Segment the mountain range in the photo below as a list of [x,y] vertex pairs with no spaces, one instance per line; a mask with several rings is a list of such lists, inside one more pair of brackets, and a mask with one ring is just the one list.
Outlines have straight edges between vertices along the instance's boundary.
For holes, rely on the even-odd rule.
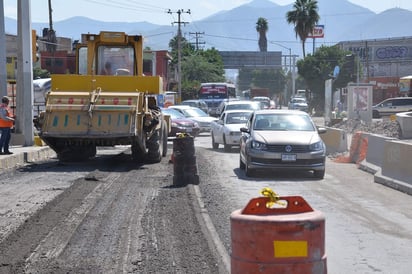
[[[198,41],[197,46],[204,48],[215,48],[222,51],[258,51],[258,34],[255,29],[258,18],[263,16],[268,22],[268,30],[267,35],[269,51],[281,51],[285,54],[291,53],[302,56],[300,40],[296,36],[292,26],[286,22],[286,13],[293,9],[293,5],[279,5],[267,0],[255,0],[227,11],[222,11],[201,20],[195,21],[182,25],[182,32],[186,39],[192,42]],[[318,0],[319,13],[320,17],[319,25],[324,25],[325,38],[308,39],[306,46],[307,53],[312,53],[312,46],[326,45],[330,46],[342,41],[380,39],[386,39],[412,36],[412,11],[398,8],[390,9],[378,14],[368,9],[352,3],[346,0]],[[52,22],[58,36],[70,38],[74,40],[79,39],[82,33],[97,33],[102,30],[113,31],[123,31],[129,34],[142,34],[145,38],[145,46],[155,50],[164,50],[169,48],[169,41],[177,34],[177,25],[168,26],[152,24],[148,22],[137,22],[133,23],[97,21],[86,17],[73,17],[66,20]],[[6,33],[17,34],[17,20],[5,17],[5,24]],[[47,28],[50,24],[32,22],[32,27],[40,35],[43,28]]]

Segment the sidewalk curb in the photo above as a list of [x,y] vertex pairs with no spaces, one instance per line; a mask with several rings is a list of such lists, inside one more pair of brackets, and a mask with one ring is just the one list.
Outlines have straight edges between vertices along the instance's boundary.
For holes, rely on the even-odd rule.
[[0,155],[0,170],[4,170],[14,168],[29,163],[33,163],[37,161],[41,161],[49,158],[56,157],[56,153],[52,149],[47,146],[42,147],[36,146],[32,146],[28,147],[12,147],[11,150],[14,153],[10,155]]

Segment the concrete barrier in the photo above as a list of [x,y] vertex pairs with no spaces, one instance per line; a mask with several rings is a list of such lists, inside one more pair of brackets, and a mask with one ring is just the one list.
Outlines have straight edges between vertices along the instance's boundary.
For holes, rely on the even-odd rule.
[[[394,140],[390,141],[386,141],[384,145],[384,150],[382,166],[379,176],[375,176],[375,181],[380,183],[382,178],[385,179],[390,178],[390,182],[399,181],[398,187],[394,187],[410,194],[411,194],[410,190],[412,190],[412,163],[410,157],[412,154],[412,142],[407,142],[400,140]],[[405,190],[405,186],[406,187],[410,189],[407,191]],[[404,186],[401,190],[400,186]]]
[[400,126],[401,130],[401,139],[412,139],[412,112],[403,112],[405,113],[400,113],[396,114],[396,119]]
[[397,138],[383,136],[381,135],[367,133],[363,133],[366,138],[368,138],[368,145],[366,157],[360,164],[359,168],[363,170],[367,171],[373,174],[377,172],[381,168],[383,164],[383,149],[387,141],[397,140],[395,139]]
[[330,127],[325,127],[327,128],[327,132],[323,134],[320,134],[320,135],[326,146],[327,153],[329,154],[339,152],[339,153],[348,151],[348,145],[347,136],[345,131],[341,129],[332,128]]

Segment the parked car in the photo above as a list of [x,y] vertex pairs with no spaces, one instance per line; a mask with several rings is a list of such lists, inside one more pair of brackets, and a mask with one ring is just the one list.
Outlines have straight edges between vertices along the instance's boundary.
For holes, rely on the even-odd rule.
[[404,112],[412,111],[412,97],[397,97],[395,98],[391,98],[387,99],[372,107],[372,117],[375,118],[379,118],[383,116],[389,116],[397,113]]
[[242,133],[240,144],[240,168],[245,170],[246,176],[252,176],[257,169],[275,170],[310,170],[314,172],[314,176],[320,179],[324,178],[325,170],[326,147],[319,134],[327,132],[324,127],[317,127],[311,118],[308,113],[295,110],[262,110],[253,112],[245,127],[240,128]]
[[306,99],[303,97],[292,97],[289,102],[288,107],[288,109],[295,110],[299,110],[303,111],[308,112],[308,105]]
[[193,107],[197,107],[204,111],[204,112],[209,114],[209,109],[207,103],[203,100],[198,100],[192,99],[194,100],[185,100],[181,102],[181,105],[187,105]]
[[180,112],[171,108],[161,108],[162,112],[166,115],[169,115],[171,119],[171,129],[169,133],[168,137],[174,137],[179,133],[185,133],[189,134],[194,137],[198,136],[199,132],[200,132],[200,128],[199,124],[191,119],[187,118]]
[[240,128],[244,127],[250,116],[253,111],[251,110],[229,110],[222,113],[219,119],[211,124],[212,147],[217,150],[220,144],[224,144],[224,151],[230,151],[233,145],[238,146],[240,145],[240,137],[241,135]]
[[177,110],[182,113],[185,117],[193,120],[199,124],[200,128],[200,132],[210,132],[211,126],[211,122],[218,120],[218,118],[212,117],[200,109],[196,107],[192,107],[183,105],[176,105],[168,107]]
[[229,110],[258,110],[262,109],[260,102],[256,101],[246,100],[236,100],[232,101],[222,101],[217,110],[218,115],[220,116],[224,111]]

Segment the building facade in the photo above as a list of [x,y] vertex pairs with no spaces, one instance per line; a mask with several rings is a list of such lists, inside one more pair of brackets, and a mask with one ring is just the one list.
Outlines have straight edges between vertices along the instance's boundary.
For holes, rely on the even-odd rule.
[[400,38],[377,39],[371,40],[366,40],[344,41],[337,44],[342,50],[350,51],[354,54],[358,70],[358,75],[359,82],[365,83],[369,83],[373,85],[373,103],[377,103],[387,98],[399,96],[412,96],[411,92],[400,91],[399,79],[412,74],[412,37],[402,37]]

